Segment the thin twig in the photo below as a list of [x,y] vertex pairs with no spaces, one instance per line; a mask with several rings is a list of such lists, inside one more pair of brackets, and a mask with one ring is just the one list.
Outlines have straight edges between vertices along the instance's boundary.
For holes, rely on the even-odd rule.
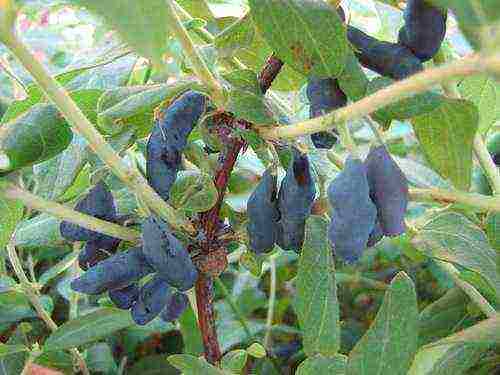
[[275,255],[271,255],[269,258],[270,272],[270,289],[268,303],[268,308],[266,322],[266,331],[264,339],[264,347],[268,350],[270,349],[271,341],[271,332],[274,314],[274,309],[276,297],[276,268]]
[[256,129],[264,138],[273,139],[283,138],[288,139],[332,129],[338,124],[364,117],[386,106],[397,102],[403,99],[428,90],[432,86],[457,78],[485,72],[491,72],[500,73],[500,53],[487,56],[476,54],[450,63],[440,67],[431,68],[400,81],[394,83],[356,102],[321,116],[301,122],[289,125],[282,125],[270,128],[263,127]]
[[189,35],[182,23],[176,11],[174,0],[165,0],[168,8],[167,14],[169,19],[167,21],[173,33],[181,43],[183,52],[188,58],[197,77],[207,86],[210,91],[212,100],[220,107],[223,107],[225,100],[223,89],[210,70],[202,57],[196,48]]
[[[49,314],[44,309],[37,292],[32,286],[22,267],[20,260],[18,257],[14,244],[14,237],[12,241],[6,246],[10,262],[14,271],[28,298],[35,309],[38,315],[52,332],[56,331],[58,327]],[[78,350],[75,348],[70,350],[77,361],[81,370],[84,375],[88,375],[90,374],[85,362]]]
[[63,205],[50,201],[46,200],[20,188],[14,184],[3,182],[3,189],[0,190],[0,194],[9,199],[21,201],[26,206],[32,209],[52,215],[60,219],[68,221],[88,229],[128,241],[137,242],[140,237],[140,232],[133,229],[121,226],[117,224],[105,221],[73,210]]

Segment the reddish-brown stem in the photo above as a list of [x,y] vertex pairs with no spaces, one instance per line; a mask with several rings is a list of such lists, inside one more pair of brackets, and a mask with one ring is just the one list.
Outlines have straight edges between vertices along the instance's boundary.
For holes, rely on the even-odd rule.
[[[221,222],[219,214],[230,177],[240,152],[246,145],[245,141],[239,138],[229,136],[224,139],[225,147],[221,154],[215,175],[214,182],[218,192],[218,199],[216,204],[209,210],[200,215],[198,226],[203,232],[206,239],[202,245],[202,253],[207,254],[212,253],[221,247],[217,237]],[[205,356],[207,362],[218,365],[222,355],[217,336],[213,304],[213,280],[209,275],[201,273],[196,284],[196,295],[198,314],[198,322],[203,341]],[[263,93],[267,91],[280,70],[283,63],[271,54],[259,76],[259,83]],[[230,114],[225,113],[220,115],[221,121],[215,121],[220,127],[226,127],[230,130],[236,128],[246,127],[250,125],[244,121],[236,119]]]
[[276,77],[279,73],[284,63],[273,54],[267,59],[267,60],[265,65],[261,71],[258,78],[260,86],[262,93],[265,93],[270,87],[272,83]]
[[213,306],[213,282],[211,277],[201,274],[196,283],[196,296],[198,312],[198,322],[202,337],[205,354],[205,358],[208,362],[216,365],[219,364],[222,354],[218,343]]

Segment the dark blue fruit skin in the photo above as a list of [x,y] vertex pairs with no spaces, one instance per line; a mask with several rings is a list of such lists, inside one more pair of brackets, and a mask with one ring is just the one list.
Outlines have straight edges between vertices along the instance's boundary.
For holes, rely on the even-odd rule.
[[288,168],[285,176],[281,183],[280,190],[278,196],[278,208],[281,216],[280,218],[277,244],[284,250],[289,250],[300,251],[302,247],[304,239],[305,221],[309,217],[316,193],[316,189],[307,155],[294,150],[293,155],[293,159]]
[[157,275],[154,275],[152,279],[147,282],[141,287],[137,301],[132,307],[131,312],[132,317],[135,322],[140,325],[145,325],[154,319],[164,308],[166,304],[171,297],[173,290],[168,283]]
[[78,259],[79,265],[81,269],[86,270],[113,254],[113,252],[103,249],[100,245],[99,241],[88,241],[83,248],[79,254]]
[[71,287],[74,291],[93,295],[100,294],[106,291],[121,289],[149,274],[155,271],[148,263],[140,247],[136,247],[123,252],[118,253],[98,263],[89,269],[79,277],[75,279],[71,282]]
[[430,60],[438,51],[444,39],[446,32],[446,26],[447,14],[437,7],[424,0],[408,0],[404,14],[405,25],[399,30],[398,42],[411,50],[415,56],[423,62]]
[[187,296],[183,293],[175,292],[177,293],[173,294],[162,311],[160,317],[163,321],[167,322],[171,322],[178,319],[180,316],[186,309],[189,303]]
[[332,218],[329,229],[329,237],[334,255],[348,263],[352,263],[358,261],[366,247],[370,235],[374,228],[377,215],[377,211],[375,206],[369,196],[369,189],[365,166],[359,159],[348,157],[345,164],[343,171],[333,180],[328,189],[328,198],[333,209],[332,214]]
[[[77,203],[74,210],[106,221],[115,221],[117,213],[113,197],[110,190],[105,183],[101,181],[94,187],[93,187],[83,199]],[[91,240],[100,235],[100,234],[91,230],[87,229],[66,221],[63,221],[60,225],[60,230],[62,237],[70,241],[86,241]]]
[[413,54],[411,50],[402,45],[378,40],[351,26],[347,26],[347,32],[348,40],[353,46],[353,50],[361,64],[367,68],[378,73],[383,76],[389,77],[398,80],[403,79],[422,70],[423,66],[420,60]]
[[179,240],[172,234],[170,229],[166,223],[158,217],[149,216],[143,224],[143,251],[147,261],[151,264],[161,277],[171,285],[183,291],[190,289],[194,286],[198,276],[198,273],[192,261],[188,252]]
[[249,240],[249,246],[250,250],[258,254],[264,253],[272,250],[276,242],[279,216],[280,216],[277,206],[277,177],[271,173],[271,170],[266,170],[258,184],[248,200],[247,207],[248,224],[247,229]]
[[125,288],[111,291],[108,293],[109,297],[116,307],[126,310],[130,309],[134,304],[137,300],[139,295],[139,288],[135,282]]
[[370,189],[370,196],[377,208],[379,221],[384,235],[389,236],[396,236],[405,232],[405,226],[404,219],[408,203],[408,183],[406,178],[401,170],[388,153],[384,146],[379,146],[371,149],[365,161],[368,181]]
[[153,129],[147,144],[147,178],[150,184],[164,200],[168,200],[170,189],[175,181],[178,172],[181,166],[181,154],[186,146],[188,137],[201,116],[205,111],[207,99],[204,95],[193,91],[188,91],[167,107],[163,108],[157,112]]
[[[309,79],[306,91],[310,104],[310,118],[321,116],[338,108],[345,106],[347,103],[347,98],[340,88],[336,79],[331,78],[321,79],[312,78]],[[311,138],[316,147],[328,149],[332,147],[337,142],[337,138],[335,135],[328,132],[320,132],[312,135]]]

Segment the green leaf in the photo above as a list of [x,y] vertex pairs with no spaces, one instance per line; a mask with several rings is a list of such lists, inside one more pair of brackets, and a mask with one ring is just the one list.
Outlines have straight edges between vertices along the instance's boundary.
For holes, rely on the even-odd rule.
[[51,280],[68,269],[74,263],[78,256],[76,253],[72,252],[65,256],[65,257],[56,264],[43,273],[40,277],[38,281],[43,287]]
[[15,242],[16,246],[20,246],[24,248],[37,248],[45,246],[61,245],[64,241],[60,233],[59,227],[61,220],[47,214],[41,214],[30,219],[22,221],[19,225],[16,231]]
[[432,344],[433,345],[453,344],[460,343],[485,345],[486,344],[500,344],[500,313],[495,315],[478,323],[473,326],[447,337]]
[[236,117],[242,118],[257,125],[269,125],[274,123],[271,113],[265,102],[264,96],[261,92],[256,74],[251,70],[246,69],[233,71],[223,77],[232,85],[228,95],[228,101],[226,109],[236,115]]
[[87,146],[87,142],[81,135],[75,135],[70,145],[62,153],[51,159],[36,165],[33,168],[36,184],[36,194],[48,200],[55,200],[62,197],[69,188],[71,187],[87,161],[90,151]]
[[222,359],[221,365],[223,369],[228,370],[234,373],[241,373],[246,364],[248,355],[246,351],[241,349],[237,349],[239,350],[234,350],[226,353]]
[[325,357],[319,354],[318,354],[303,361],[297,369],[296,375],[320,375],[324,374],[339,375],[344,375],[347,361],[347,357],[343,355],[339,354],[332,357]]
[[[273,52],[273,51],[259,33],[256,33],[253,40],[252,44],[248,47],[243,48],[236,53],[236,57],[240,60],[249,68],[255,71],[259,71]],[[276,78],[273,82],[272,88],[276,90],[288,91],[295,90],[299,90],[301,86],[305,83],[305,77],[300,73],[296,71],[289,65],[285,64]]]
[[67,349],[75,347],[95,341],[108,336],[117,331],[135,325],[128,310],[125,311],[113,308],[103,308],[96,311],[63,324],[47,338],[43,347],[44,351],[51,351]]
[[471,367],[475,364],[488,347],[487,345],[460,343],[461,344],[439,345],[432,345],[425,346],[418,351],[407,375],[458,375],[463,374]]
[[95,372],[107,374],[116,373],[118,369],[113,357],[113,353],[109,345],[101,342],[94,345],[87,350],[86,362],[88,367],[90,371]]
[[321,78],[338,77],[344,68],[348,47],[345,28],[335,8],[322,1],[306,0],[250,0],[251,16],[258,29],[270,46],[285,63],[291,66],[300,73]]
[[345,67],[341,74],[338,78],[338,82],[340,87],[350,100],[355,101],[362,99],[366,94],[369,81],[366,75],[362,69],[356,57],[350,49],[347,54]]
[[247,15],[242,17],[226,28],[219,34],[217,35],[214,43],[217,50],[221,57],[232,57],[239,49],[250,47],[255,36],[255,29],[250,17]]
[[10,355],[15,353],[26,352],[30,350],[25,346],[23,345],[8,345],[0,343],[0,357],[2,357]]
[[52,158],[68,147],[72,140],[73,134],[66,122],[58,112],[55,106],[44,104],[36,104],[23,114],[10,122],[3,124],[0,128],[0,152],[4,154],[8,159],[8,165],[4,170],[14,170],[40,162]]
[[431,342],[444,337],[452,333],[468,313],[467,306],[469,299],[461,289],[455,287],[447,291],[446,294],[426,307],[420,314],[419,319],[419,341],[421,345]]
[[[24,205],[20,201],[16,200],[8,200],[0,196],[0,213],[1,211],[0,220],[0,250],[3,249],[10,240],[13,233],[16,228],[17,224],[22,220],[23,216]],[[2,188],[2,182],[0,179],[0,191]]]
[[482,276],[496,293],[498,298],[500,291],[500,278],[496,266],[497,254],[491,247],[485,234],[481,229],[463,215],[452,212],[445,212],[437,215],[426,222],[420,229],[417,236],[412,241],[415,247],[430,257],[438,258],[438,259],[457,264]]
[[181,171],[178,175],[176,180],[170,192],[170,202],[174,207],[182,209],[189,212],[202,212],[207,211],[215,205],[218,199],[218,192],[214,184],[213,179],[210,175],[202,172],[190,170],[191,171]]
[[[374,119],[381,123],[385,122],[389,122],[393,120],[398,120],[402,121],[408,119],[431,112],[440,106],[443,98],[441,95],[431,92],[426,92],[399,101],[383,108],[373,113]],[[372,94],[392,84],[395,81],[386,77],[376,77],[368,84],[366,95]]]
[[262,266],[264,261],[264,257],[260,257],[254,253],[250,251],[245,251],[241,256],[239,260],[240,264],[246,269],[255,277],[260,277],[262,270]]
[[105,1],[93,0],[71,0],[72,3],[85,7],[90,11],[98,15],[103,17],[110,27],[117,30],[122,38],[140,54],[147,58],[153,60],[159,67],[162,63],[162,57],[167,50],[168,40],[167,7],[163,0],[150,0],[146,2],[139,1],[109,0]]
[[497,256],[500,257],[500,213],[491,213],[488,217],[486,223],[486,232],[488,236],[489,242],[492,248],[497,252]]
[[468,190],[470,184],[472,167],[472,149],[474,136],[477,130],[479,120],[477,109],[473,103],[465,100],[451,99],[443,99],[442,104],[432,112],[418,116],[412,119],[413,126],[424,153],[432,167],[445,178],[449,178],[457,189]]
[[246,349],[247,353],[253,357],[259,359],[266,357],[267,354],[265,349],[261,344],[257,343],[253,343]]
[[327,356],[333,356],[338,350],[340,346],[339,305],[337,299],[334,264],[331,248],[327,240],[328,222],[319,216],[313,216],[306,222],[306,236],[299,262],[296,282],[297,294],[295,304],[295,308],[303,335],[303,344],[305,353],[309,356],[320,354]]
[[482,47],[487,47],[490,43],[491,39],[495,39],[496,33],[494,32],[499,30],[497,22],[500,20],[500,11],[497,0],[431,0],[434,4],[450,8],[458,21],[459,26],[461,30],[475,49],[478,50]]
[[200,331],[198,325],[196,316],[191,307],[186,309],[179,319],[180,329],[182,335],[184,346],[184,353],[194,355],[201,355],[204,350]]
[[[1,119],[0,123],[5,123],[10,121],[17,117],[31,108],[32,106],[45,100],[42,90],[37,85],[33,84],[28,86],[26,91],[27,98],[23,100],[15,101],[10,105],[5,113]],[[82,69],[77,69],[68,71],[60,74],[54,77],[58,83],[64,86],[66,84],[76,77],[82,72],[86,70],[85,68],[80,68]]]
[[350,353],[346,373],[354,375],[373,374],[389,374],[393,375],[406,374],[410,366],[418,344],[418,315],[416,294],[413,282],[404,272],[400,272],[393,279],[375,319],[369,329]]
[[201,374],[208,375],[221,375],[224,373],[218,369],[207,362],[203,359],[189,355],[185,354],[179,354],[175,355],[168,356],[168,360],[173,366],[182,371],[183,374],[188,375],[197,375]]
[[497,119],[497,112],[500,107],[500,93],[498,90],[498,83],[491,78],[485,75],[474,75],[466,78],[459,84],[459,90],[463,98],[469,100],[475,104],[479,112],[479,126],[478,131],[483,134],[487,133],[490,128],[495,122]]

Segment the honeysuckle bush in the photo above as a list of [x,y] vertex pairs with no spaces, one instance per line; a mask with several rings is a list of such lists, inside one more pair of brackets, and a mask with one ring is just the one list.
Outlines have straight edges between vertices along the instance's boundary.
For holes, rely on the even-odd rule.
[[[34,373],[34,363],[64,373],[101,374],[177,373],[192,374],[492,374],[500,370],[500,315],[499,233],[500,75],[499,29],[500,7],[495,0],[364,1],[276,0],[152,0],[147,2],[70,0],[32,1],[0,0],[0,115],[0,374]],[[80,258],[86,243],[70,241],[60,231],[62,221],[122,240],[101,257],[139,250],[148,241],[148,259],[154,259],[154,236],[141,237],[142,227],[153,215],[162,219],[177,247],[187,250],[197,273],[196,286],[186,293],[190,305],[173,319],[138,320],[128,309],[119,309],[106,293],[89,295],[76,292],[73,280],[88,273]],[[160,152],[159,171],[168,160],[169,181],[151,175],[150,138],[179,124],[168,121],[168,111],[188,91],[206,99],[205,112],[196,116],[185,146]],[[117,211],[98,214],[76,205],[97,186],[111,191]],[[402,9],[422,5],[431,8],[431,19]],[[150,274],[134,284],[134,290],[152,283]],[[155,281],[177,270],[158,270],[154,264]],[[308,190],[299,190],[306,179]]]

